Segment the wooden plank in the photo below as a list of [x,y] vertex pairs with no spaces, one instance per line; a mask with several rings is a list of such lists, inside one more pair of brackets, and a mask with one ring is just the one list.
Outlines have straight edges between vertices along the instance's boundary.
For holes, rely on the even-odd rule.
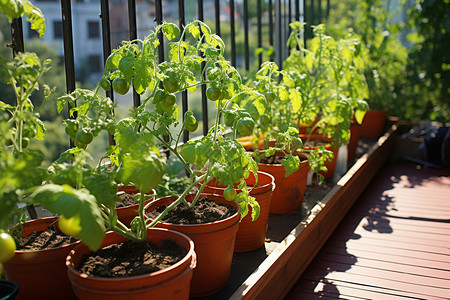
[[444,229],[446,233],[450,233],[450,223],[445,222],[437,220],[434,221],[430,218],[423,220],[416,219],[410,218],[398,218],[382,214],[359,212],[352,209],[352,211],[346,216],[345,220],[345,224],[358,224],[364,221],[367,222],[371,221],[378,222],[381,226],[387,224],[390,226],[399,226],[399,228],[415,228],[419,229],[424,228],[433,230],[435,229],[440,231]]
[[[436,287],[443,287],[440,289],[446,290],[450,293],[450,279],[432,277],[412,272],[407,272],[407,268],[396,264],[394,269],[381,268],[378,266],[366,266],[355,263],[346,263],[335,261],[328,261],[320,259],[312,261],[311,267],[329,272],[344,272],[347,274],[352,274],[373,277],[402,282],[425,286]],[[424,269],[422,273],[428,270]],[[355,261],[358,262],[359,258]]]
[[399,263],[424,267],[447,271],[450,270],[450,262],[448,261],[431,260],[429,256],[427,257],[422,256],[418,257],[416,252],[412,251],[405,250],[387,251],[384,253],[379,251],[381,249],[366,250],[348,249],[344,247],[325,247],[322,251],[335,254],[341,255],[345,255],[360,258],[364,258],[385,261],[393,260]]
[[[418,294],[407,291],[402,291],[389,289],[384,287],[374,286],[369,285],[343,281],[338,280],[328,281],[328,285],[331,285],[338,289],[342,287],[346,287],[355,290],[367,290],[379,293],[378,296],[371,299],[396,299],[394,297],[401,297],[401,299],[405,299],[406,296],[409,299],[419,299],[424,300],[423,295]],[[299,282],[303,290],[297,290],[297,284],[289,295],[292,300],[297,299],[303,299],[303,293],[307,292],[309,293],[313,293],[318,283],[317,281],[302,279]],[[437,299],[432,297],[428,297],[428,299]]]
[[420,299],[417,294],[409,293],[400,293],[403,295],[399,295],[397,291],[388,290],[364,285],[360,285],[338,281],[324,281],[319,282],[306,280],[302,279],[299,287],[296,286],[288,295],[285,300],[299,300],[299,293],[301,293],[301,299],[315,299],[311,296],[316,294],[316,297],[324,297],[332,299],[381,299],[385,298],[394,299],[404,299],[407,297],[414,299]]
[[404,255],[408,257],[420,257],[425,258],[429,260],[439,261],[444,263],[449,261],[449,254],[441,254],[440,249],[436,250],[434,246],[429,246],[429,249],[437,252],[427,252],[420,246],[404,243],[396,243],[392,242],[388,244],[386,242],[385,244],[368,240],[361,241],[355,240],[347,240],[344,246],[340,241],[335,242],[334,237],[330,242],[330,247],[342,247],[346,248],[349,253],[353,253],[355,255],[360,252],[367,251],[382,253],[389,255],[389,254]]
[[[385,229],[377,227],[373,229],[369,230],[363,229],[359,227],[352,233],[348,234],[344,236],[336,237],[337,240],[342,240],[355,239],[359,236],[363,237],[363,239],[372,239],[381,242],[392,240],[402,242],[406,242],[418,245],[428,245],[432,244],[437,247],[448,248],[450,247],[450,243],[448,240],[448,234],[446,238],[434,238],[425,233],[418,233],[406,231],[403,231],[395,229],[390,233],[386,233],[388,228]],[[340,229],[344,229],[348,227],[341,226]]]
[[398,281],[384,278],[380,278],[373,276],[361,274],[353,274],[346,272],[329,272],[318,269],[312,268],[307,270],[309,272],[303,274],[305,279],[315,280],[317,281],[323,278],[327,280],[337,280],[356,283],[363,285],[380,286],[394,290],[403,291],[408,291],[419,295],[423,295],[426,299],[429,296],[440,298],[439,297],[444,299],[450,297],[450,291],[439,287],[434,287],[411,283]]
[[[416,274],[421,276],[428,277],[443,279],[450,281],[450,271],[446,270],[442,270],[431,268],[425,265],[421,266],[412,263],[406,264],[397,261],[397,259],[393,258],[389,261],[385,256],[380,260],[369,258],[357,257],[356,262],[354,258],[347,255],[342,255],[331,253],[321,253],[320,257],[320,261],[327,262],[327,264],[336,263],[341,263],[343,264],[382,269],[390,271],[394,271],[401,270],[401,272],[412,274]],[[448,282],[446,286],[450,286],[450,282]]]

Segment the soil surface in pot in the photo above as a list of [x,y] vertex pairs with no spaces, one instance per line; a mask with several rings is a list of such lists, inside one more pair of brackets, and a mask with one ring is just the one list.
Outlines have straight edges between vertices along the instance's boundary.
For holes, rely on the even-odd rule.
[[78,240],[72,237],[64,235],[61,231],[57,230],[55,226],[50,226],[44,231],[38,231],[34,232],[27,236],[23,238],[16,239],[17,250],[39,250],[55,248],[70,244],[75,242]]
[[[119,201],[115,203],[115,207],[118,208],[126,207],[134,205],[138,203],[139,202],[135,201],[135,195],[137,194],[128,193],[124,192],[119,194],[120,201]],[[145,194],[144,196],[149,199],[154,196],[150,194]]]
[[[197,203],[191,209],[187,209],[183,204],[180,204],[175,207],[163,217],[162,221],[167,223],[178,224],[200,224],[212,222],[225,219],[235,214],[238,211],[230,205],[216,203],[215,201],[210,201],[205,197],[198,199]],[[154,219],[167,207],[165,206],[159,206],[155,211],[146,212],[147,217]]]
[[79,272],[86,274],[90,276],[109,278],[118,278],[144,275],[167,268],[181,260],[187,253],[186,249],[169,240],[163,240],[163,247],[159,247],[150,242],[138,242],[128,241],[121,243],[109,245],[96,252],[84,256],[83,260],[78,269]]
[[[273,155],[269,157],[262,157],[260,161],[260,163],[265,164],[281,164],[284,158],[284,156]],[[301,163],[302,162],[306,160],[304,158],[300,158]]]

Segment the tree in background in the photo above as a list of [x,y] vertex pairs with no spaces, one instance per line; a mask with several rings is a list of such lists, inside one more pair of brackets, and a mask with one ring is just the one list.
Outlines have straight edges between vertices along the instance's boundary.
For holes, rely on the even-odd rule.
[[425,106],[429,119],[445,122],[450,121],[450,0],[423,0],[418,2],[409,9],[409,23],[407,27],[418,30],[409,36],[410,40],[414,42],[414,46],[409,51],[408,77],[413,88],[415,87],[414,91],[426,91],[424,102],[419,104]]
[[391,1],[384,2],[380,0],[347,0],[333,3],[327,27],[332,36],[345,36],[350,31],[357,33],[361,38],[367,66],[365,74],[369,89],[369,99],[367,99],[371,109],[387,109],[390,114],[406,120],[435,120],[444,122],[449,120],[449,100],[448,96],[449,78],[449,35],[450,23],[449,12],[450,6],[449,0],[418,0],[417,5],[412,7],[409,12],[409,29],[418,32],[408,35],[408,39],[413,45],[409,50],[399,40],[399,35],[405,28],[405,24],[392,22],[399,11],[391,11]]

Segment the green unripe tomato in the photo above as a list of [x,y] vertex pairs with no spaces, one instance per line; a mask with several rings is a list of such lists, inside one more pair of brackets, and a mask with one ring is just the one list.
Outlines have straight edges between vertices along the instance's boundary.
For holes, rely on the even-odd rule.
[[252,134],[254,127],[255,123],[254,123],[253,119],[249,118],[242,118],[237,121],[236,128],[239,134],[243,136],[247,136]]
[[223,97],[222,94],[221,90],[212,86],[209,86],[206,90],[206,96],[209,100],[213,101],[220,100],[221,97]]
[[232,127],[234,124],[235,119],[235,115],[233,113],[229,112],[225,112],[224,115],[224,124],[229,127]]
[[6,262],[10,260],[15,254],[16,246],[14,239],[12,238],[10,234],[3,232],[1,233],[0,234],[0,263]]
[[155,94],[153,99],[153,103],[155,104],[161,102],[165,97],[165,92],[162,90],[158,89]]
[[93,134],[89,131],[86,129],[81,129],[77,131],[75,135],[75,142],[81,144],[87,145],[91,143],[93,139]]
[[226,187],[223,193],[224,198],[229,201],[232,201],[236,199],[237,193],[233,186],[230,185]]
[[22,139],[22,149],[24,149],[28,147],[29,143],[29,138],[25,137],[23,138]]
[[265,93],[265,97],[268,102],[273,102],[276,98],[276,93],[272,91],[267,91],[269,92]]
[[78,130],[78,126],[76,122],[72,120],[66,120],[66,125],[65,130],[66,134],[73,138],[75,138],[75,135]]
[[59,228],[65,235],[70,236],[76,237],[80,232],[81,231],[80,218],[76,216],[69,218],[65,218],[64,216],[60,216],[58,220],[58,224]]
[[190,132],[194,132],[198,127],[198,123],[195,117],[194,116],[190,116],[186,118],[185,123],[185,128]]
[[270,122],[270,118],[266,115],[261,115],[260,118],[260,123],[263,125],[268,125]]
[[163,97],[163,101],[164,105],[171,106],[173,106],[176,102],[176,96],[173,94],[165,94],[164,99]]
[[129,91],[130,85],[125,79],[121,78],[115,78],[112,83],[112,86],[115,92],[119,94],[124,95]]
[[111,84],[109,80],[105,78],[102,78],[100,82],[100,86],[106,91],[109,91],[111,87]]
[[177,80],[175,75],[169,74],[169,77],[164,79],[163,82],[164,89],[169,93],[174,93],[178,91],[179,91],[180,88],[178,80]]

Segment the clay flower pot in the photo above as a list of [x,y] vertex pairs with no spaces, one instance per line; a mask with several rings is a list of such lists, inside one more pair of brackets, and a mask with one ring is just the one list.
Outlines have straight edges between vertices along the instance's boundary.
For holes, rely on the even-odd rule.
[[381,110],[377,111],[368,111],[365,115],[363,121],[361,125],[361,137],[372,139],[376,139],[380,137],[384,132],[384,127],[386,119],[387,114],[387,110]]
[[356,150],[361,133],[361,125],[356,122],[357,121],[353,121],[351,122],[350,131],[350,137],[348,145],[348,152],[347,161],[348,163],[352,163],[355,159]]
[[320,142],[321,143],[330,143],[329,145],[325,146],[325,149],[333,152],[334,156],[330,161],[327,160],[324,165],[326,166],[328,171],[326,172],[320,171],[319,174],[321,174],[326,179],[331,179],[333,176],[335,171],[338,153],[338,149],[333,149],[335,148],[331,147],[332,139],[329,138],[325,136],[318,134],[314,134],[308,135],[304,134],[300,134],[299,136],[302,140],[304,144],[303,143],[303,148],[306,149],[315,149],[318,147],[306,145],[305,144],[308,140],[314,143]]
[[[201,224],[174,224],[159,222],[156,226],[169,229],[183,233],[190,237],[194,241],[197,257],[197,266],[194,271],[191,283],[191,297],[201,297],[213,294],[224,288],[228,280],[230,273],[236,236],[239,225],[240,214],[237,212],[232,216],[225,219],[213,222]],[[167,196],[154,201],[147,207],[147,211],[152,211],[161,206],[169,205],[178,197]],[[218,195],[202,194],[208,197],[208,200],[214,201],[218,203],[231,204],[238,210],[237,203],[227,201],[223,197]]]
[[[6,279],[18,283],[20,290],[15,299],[24,299],[24,300],[41,298],[54,299],[76,299],[75,295],[68,277],[65,261],[68,254],[79,242],[67,245],[50,249],[32,251],[28,250],[16,250],[15,256],[8,262],[3,263],[3,269]],[[47,227],[56,221],[57,217],[50,217],[28,221],[23,225],[22,236],[25,237],[35,231],[45,231]]]
[[285,175],[285,169],[283,165],[279,164],[267,164],[259,163],[258,166],[260,171],[271,174],[275,180],[275,188],[272,195],[272,199],[270,207],[270,213],[275,214],[283,214],[295,211],[301,209],[304,193],[306,189],[307,178],[310,168],[307,160],[301,162],[298,170],[287,177]]
[[[129,227],[131,221],[138,215],[137,211],[139,207],[139,204],[134,204],[136,205],[132,205],[124,207],[116,208],[118,219],[128,227]],[[140,192],[139,191],[136,187],[132,186],[119,186],[119,192],[121,191],[132,194],[136,194]],[[144,202],[144,206],[155,199],[153,195],[153,197]],[[149,193],[149,194],[154,195],[157,193],[156,192],[153,188]]]
[[[250,208],[249,212],[240,222],[236,238],[234,252],[249,252],[261,248],[264,244],[267,230],[267,226],[269,214],[273,191],[275,188],[275,180],[273,176],[265,172],[257,171],[258,181],[255,187],[255,177],[252,172],[245,181],[249,187],[250,195],[256,199],[260,207],[260,216],[254,221],[252,221],[251,216],[252,209]],[[226,186],[218,185],[216,181],[212,180],[204,187],[204,192],[207,193],[222,195]]]
[[[145,275],[135,276],[124,278],[105,278],[88,276],[77,271],[76,269],[80,264],[84,255],[89,254],[91,251],[83,244],[76,246],[67,257],[66,263],[68,270],[69,277],[73,285],[76,294],[79,299],[156,299],[163,297],[165,299],[189,299],[189,294],[190,282],[192,275],[192,271],[196,264],[196,258],[193,241],[183,234],[165,229],[152,228],[147,231],[147,240],[159,246],[161,246],[163,240],[170,240],[187,249],[188,252],[184,258],[168,268]],[[102,247],[112,244],[124,242],[126,238],[113,232],[109,232],[105,236]]]

